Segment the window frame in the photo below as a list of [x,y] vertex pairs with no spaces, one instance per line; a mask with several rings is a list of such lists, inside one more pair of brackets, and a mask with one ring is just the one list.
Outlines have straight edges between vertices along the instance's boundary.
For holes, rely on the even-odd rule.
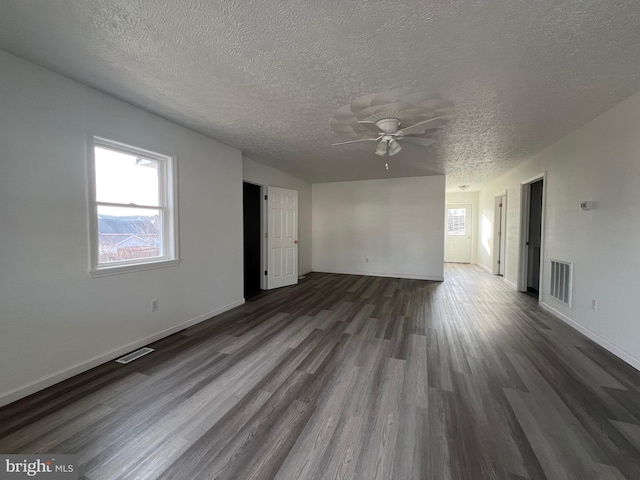
[[[90,228],[89,243],[90,263],[89,274],[92,278],[158,268],[174,266],[180,264],[179,251],[177,195],[177,156],[165,154],[113,140],[97,135],[91,135],[89,145],[89,224]],[[99,235],[98,206],[109,206],[159,210],[162,233],[161,251],[162,255],[157,257],[111,262],[107,264],[99,262]],[[112,202],[97,202],[96,181],[95,154],[96,147],[104,148],[118,152],[150,159],[158,162],[158,206],[141,205]]]
[[[467,213],[466,208],[453,207],[454,208],[447,208],[447,236],[463,236],[467,235]],[[453,231],[459,232],[460,224],[455,224],[456,217],[460,217],[464,218],[463,228],[461,233],[450,233]],[[449,215],[452,210],[458,211],[459,210],[465,210],[465,215]],[[449,220],[452,220],[452,225],[450,225]],[[453,229],[450,227],[454,227]]]

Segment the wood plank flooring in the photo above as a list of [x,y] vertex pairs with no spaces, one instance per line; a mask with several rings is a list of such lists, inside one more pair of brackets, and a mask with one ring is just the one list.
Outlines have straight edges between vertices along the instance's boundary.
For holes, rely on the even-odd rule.
[[412,280],[313,273],[296,286],[261,294],[244,305],[151,345],[157,351],[126,366],[111,362],[0,409],[0,453],[78,453],[82,478],[94,480],[133,479],[273,479],[282,480],[315,479],[455,479],[640,479],[640,373],[538,308],[534,301],[474,266],[447,265],[445,283]]

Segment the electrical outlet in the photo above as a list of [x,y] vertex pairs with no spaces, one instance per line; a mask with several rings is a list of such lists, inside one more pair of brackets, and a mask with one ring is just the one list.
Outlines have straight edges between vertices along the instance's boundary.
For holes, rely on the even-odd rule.
[[598,301],[596,299],[592,299],[592,301],[591,306],[594,311],[597,311],[598,309]]
[[159,303],[157,299],[155,299],[151,301],[151,311],[153,312],[158,311],[159,307]]

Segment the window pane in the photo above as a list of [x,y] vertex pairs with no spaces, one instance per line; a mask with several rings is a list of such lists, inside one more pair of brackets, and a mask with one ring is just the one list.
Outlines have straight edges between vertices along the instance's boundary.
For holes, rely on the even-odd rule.
[[447,222],[447,235],[465,235],[466,229],[466,209],[462,208],[458,209],[448,209]]
[[159,161],[139,157],[135,155],[95,146],[95,155],[96,201],[101,202],[132,204],[150,206],[159,206],[159,180],[158,173]]
[[154,258],[162,256],[161,209],[140,209],[125,207],[112,207],[98,206],[98,258],[99,264],[105,264],[130,260]]

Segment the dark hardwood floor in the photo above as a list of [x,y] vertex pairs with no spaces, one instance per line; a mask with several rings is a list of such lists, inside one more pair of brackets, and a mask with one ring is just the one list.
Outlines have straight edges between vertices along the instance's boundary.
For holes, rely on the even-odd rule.
[[150,345],[157,351],[126,366],[110,362],[0,410],[0,453],[78,453],[82,477],[94,480],[133,479],[365,479],[472,479],[640,479],[640,373],[540,309],[530,297],[511,290],[503,281],[476,267],[448,265],[445,283],[314,273],[296,286],[261,294],[243,306]]

